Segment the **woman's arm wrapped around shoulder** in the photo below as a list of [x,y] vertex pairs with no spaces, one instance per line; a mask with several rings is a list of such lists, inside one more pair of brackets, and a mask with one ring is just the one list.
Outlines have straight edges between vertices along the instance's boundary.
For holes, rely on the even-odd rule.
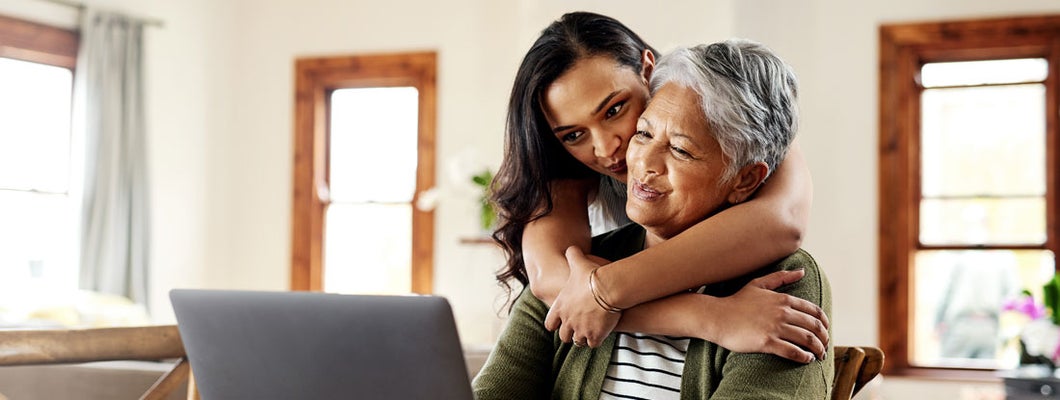
[[554,181],[549,185],[552,196],[552,208],[549,213],[527,224],[522,237],[523,256],[531,292],[547,305],[551,305],[567,282],[569,275],[569,267],[564,253],[568,247],[575,246],[586,252],[590,251],[591,232],[587,210],[590,193],[595,187],[592,180],[576,180],[568,179]]
[[[807,364],[799,364],[767,354],[725,353],[721,371],[723,378],[711,399],[741,399],[750,397],[768,399],[792,399],[827,398],[834,379],[834,360],[830,355],[832,347],[829,345],[827,354]],[[827,279],[809,254],[800,250],[777,265],[779,270],[803,269],[805,276],[799,281],[783,287],[779,291],[815,303],[827,313],[831,314],[831,290]]]
[[[608,304],[620,309],[625,309],[700,285],[719,282],[749,273],[795,252],[798,248],[807,223],[812,196],[812,185],[808,171],[797,145],[793,145],[784,163],[752,200],[729,208],[693,226],[674,237],[630,257],[607,264],[574,269],[562,291],[554,302],[546,323],[549,328],[558,329],[562,339],[585,337],[590,344],[599,343],[613,328],[616,321],[595,299],[603,296]],[[792,310],[802,314],[800,318],[793,319],[781,312],[773,325],[792,323],[803,329],[814,333],[814,338],[776,335],[770,332],[763,332],[755,337],[767,336],[754,351],[774,353],[800,361],[805,360],[805,353],[796,354],[791,348],[820,349],[828,340],[827,332],[820,326],[827,326],[827,317],[817,308],[798,301],[792,301],[790,306],[779,306],[777,310]],[[722,342],[745,341],[746,331],[739,331],[741,337],[715,336],[711,331],[726,336],[731,321],[722,314],[688,314],[693,326],[701,326],[710,331],[690,336],[697,337],[714,336],[712,340]],[[654,313],[624,324],[622,329],[648,333],[671,334],[672,321],[654,318]],[[596,285],[602,296],[593,296],[588,285],[588,275],[596,266]],[[778,340],[787,341],[791,346],[777,346],[772,343]]]

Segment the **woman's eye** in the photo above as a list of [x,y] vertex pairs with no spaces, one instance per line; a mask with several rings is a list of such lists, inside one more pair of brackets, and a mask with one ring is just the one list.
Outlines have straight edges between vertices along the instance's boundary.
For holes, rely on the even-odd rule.
[[610,118],[617,114],[621,111],[624,106],[625,102],[619,102],[614,105],[607,110],[605,114],[606,118]]
[[646,131],[642,130],[637,130],[635,133],[635,137],[646,138],[644,139],[649,139],[652,137],[650,133]]
[[580,131],[576,131],[574,132],[566,133],[560,138],[562,142],[567,143],[572,143],[580,139],[584,132]]
[[682,158],[688,158],[688,159],[692,158],[691,154],[683,149],[679,147],[675,146],[671,146],[672,151]]

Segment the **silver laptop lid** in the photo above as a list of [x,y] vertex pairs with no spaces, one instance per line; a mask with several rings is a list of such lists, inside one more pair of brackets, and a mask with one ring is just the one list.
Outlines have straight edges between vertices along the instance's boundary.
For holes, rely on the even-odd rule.
[[444,298],[429,296],[385,296],[345,295],[305,292],[271,292],[175,289],[169,292],[180,332],[202,399],[472,399],[469,380],[450,306]]

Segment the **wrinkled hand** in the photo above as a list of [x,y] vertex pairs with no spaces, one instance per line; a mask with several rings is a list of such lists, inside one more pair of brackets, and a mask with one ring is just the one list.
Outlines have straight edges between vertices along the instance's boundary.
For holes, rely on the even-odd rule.
[[822,309],[815,304],[804,299],[773,291],[779,287],[799,280],[804,276],[805,270],[776,272],[753,280],[732,296],[721,298],[720,314],[712,316],[718,319],[715,323],[719,330],[714,340],[719,345],[731,351],[749,353],[753,352],[774,354],[797,362],[808,363],[814,360],[824,358],[829,338],[828,329],[829,320]]
[[589,287],[589,275],[592,270],[609,261],[591,255],[587,256],[578,247],[572,246],[565,251],[570,270],[568,281],[552,305],[545,320],[545,328],[551,331],[558,331],[560,339],[564,342],[569,342],[573,339],[576,344],[586,344],[590,347],[598,347],[606,336],[614,329],[618,322],[621,314],[607,312],[597,304]]

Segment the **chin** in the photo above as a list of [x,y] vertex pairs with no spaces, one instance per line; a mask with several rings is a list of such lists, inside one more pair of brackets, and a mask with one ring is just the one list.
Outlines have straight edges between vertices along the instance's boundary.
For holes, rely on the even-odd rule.
[[627,215],[631,221],[638,224],[649,230],[651,230],[665,221],[665,219],[657,216],[653,216],[650,212],[645,212],[638,207],[627,207]]

